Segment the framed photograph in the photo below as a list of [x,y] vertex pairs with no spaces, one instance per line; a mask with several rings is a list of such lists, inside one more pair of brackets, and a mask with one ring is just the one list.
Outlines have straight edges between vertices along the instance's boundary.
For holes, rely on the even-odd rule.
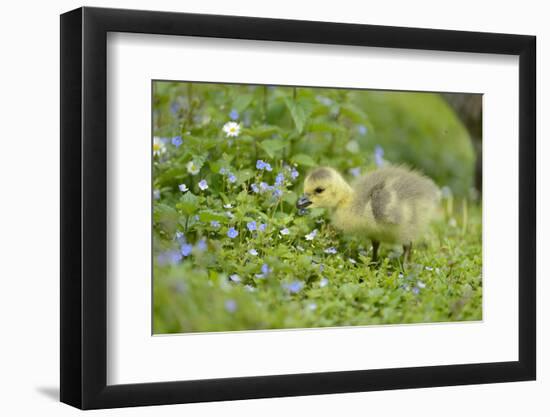
[[61,402],[87,409],[533,380],[536,375],[535,37],[531,36],[84,7],[61,15]]

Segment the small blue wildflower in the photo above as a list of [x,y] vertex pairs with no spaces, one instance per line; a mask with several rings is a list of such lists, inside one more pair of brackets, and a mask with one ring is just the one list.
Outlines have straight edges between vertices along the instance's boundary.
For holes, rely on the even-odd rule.
[[227,173],[228,171],[227,172],[226,168],[222,167],[219,171],[220,174],[223,175]]
[[311,311],[313,311],[317,309],[317,304],[313,302],[308,304],[308,309]]
[[322,272],[323,272],[325,267],[324,264],[319,264],[319,271]]
[[175,114],[179,111],[180,107],[181,107],[179,102],[175,101],[171,103],[170,108],[170,109],[173,114]]
[[259,170],[263,170],[264,169],[266,164],[265,163],[263,160],[257,160],[256,164],[256,168]]
[[282,285],[285,290],[292,294],[299,293],[297,292],[301,291],[304,286],[303,282],[301,281],[294,281],[290,283],[286,283]]
[[185,243],[181,245],[181,254],[185,257],[190,256],[193,248],[193,245],[186,243]]
[[416,295],[418,295],[420,291],[421,290],[417,287],[413,287],[411,291]]
[[265,163],[264,169],[267,171],[271,172],[272,170],[272,168],[270,164],[269,163]]
[[226,312],[233,313],[237,310],[237,305],[236,301],[232,299],[227,299],[224,304]]
[[233,274],[229,276],[230,281],[234,282],[235,283],[240,283],[241,281],[241,279],[239,275],[237,274]]
[[325,277],[324,277],[320,280],[319,285],[322,288],[326,287],[329,283],[329,280]]
[[290,173],[292,180],[296,180],[298,178],[299,174],[300,173],[296,170],[297,169],[293,167],[291,170],[291,173]]
[[272,194],[274,196],[272,197],[278,198],[282,197],[283,194],[282,190],[281,190],[277,188],[277,189],[274,190]]
[[231,183],[235,183],[237,181],[237,177],[233,174],[230,173],[228,177],[228,181]]
[[175,240],[179,242],[178,243],[182,244],[186,242],[186,239],[184,233],[177,231],[175,234]]
[[189,189],[186,184],[179,184],[178,187],[180,191],[184,193],[188,191],[189,191]]
[[233,238],[237,237],[239,233],[238,232],[234,227],[232,227],[228,230],[227,235],[228,237],[233,239]]
[[288,228],[283,228],[280,232],[281,235],[286,235],[290,234],[290,232]]
[[255,249],[251,249],[248,251],[250,255],[255,256],[259,255],[258,254],[257,250]]
[[374,156],[375,162],[378,167],[381,167],[385,162],[383,158],[384,154],[384,152],[383,148],[378,145],[375,147]]
[[271,190],[275,187],[272,186],[269,186],[267,183],[263,182],[261,182],[260,185],[260,190],[263,192]]
[[359,125],[358,128],[357,128],[360,135],[365,135],[368,131],[367,127],[363,125]]
[[267,224],[263,223],[261,223],[258,228],[258,229],[260,232],[264,232],[266,230],[267,226]]
[[247,227],[250,232],[257,230],[257,226],[256,221],[252,221],[247,223]]
[[254,184],[251,184],[251,188],[254,193],[259,193],[260,191],[260,190],[257,184],[256,183],[252,183]]
[[328,254],[336,254],[337,252],[336,248],[332,247],[328,248],[323,251]]
[[233,108],[229,114],[230,119],[234,120],[234,121],[238,119],[239,118],[239,114],[237,110]]
[[353,177],[357,177],[360,176],[361,172],[361,169],[358,167],[354,167],[356,168],[352,168],[348,171]]
[[275,185],[278,186],[282,186],[284,182],[284,174],[282,173],[278,173],[275,180]]
[[207,248],[207,243],[205,239],[200,239],[197,243],[197,250],[201,251],[201,252],[206,250]]
[[220,225],[219,221],[214,220],[210,222],[211,227],[215,228],[219,228],[220,226]]
[[305,239],[309,241],[312,241],[316,236],[318,232],[317,229],[315,229],[310,233],[305,235]]
[[270,272],[270,268],[269,268],[268,264],[263,264],[261,268],[263,274],[266,275]]
[[175,250],[171,250],[162,253],[157,256],[157,261],[160,266],[170,265],[174,265],[181,261],[182,259],[182,255],[179,251]]
[[153,197],[155,200],[159,200],[161,196],[160,190],[156,189],[153,192]]
[[204,190],[208,189],[208,185],[207,181],[203,179],[204,180],[201,180],[198,184],[198,186],[201,190],[205,191]]
[[174,146],[178,147],[182,145],[183,144],[183,140],[182,140],[181,136],[174,136],[171,141]]

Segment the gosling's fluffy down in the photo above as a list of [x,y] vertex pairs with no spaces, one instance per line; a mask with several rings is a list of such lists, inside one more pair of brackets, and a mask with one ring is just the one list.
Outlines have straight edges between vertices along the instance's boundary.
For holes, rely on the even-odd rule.
[[402,166],[386,166],[360,177],[351,187],[336,170],[328,167],[317,168],[306,177],[304,184],[304,196],[301,201],[303,206],[327,208],[331,210],[331,220],[333,225],[344,232],[361,234],[373,241],[374,259],[380,242],[405,245],[405,258],[413,242],[419,238],[435,215],[440,193],[433,181],[419,173]]

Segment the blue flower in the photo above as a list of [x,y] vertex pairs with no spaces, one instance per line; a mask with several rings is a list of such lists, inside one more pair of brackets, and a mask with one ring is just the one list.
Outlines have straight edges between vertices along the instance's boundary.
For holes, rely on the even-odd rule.
[[247,225],[248,230],[252,232],[253,231],[257,230],[257,226],[256,221],[250,221],[252,222],[248,222]]
[[278,189],[275,189],[273,192],[273,197],[278,198],[280,198],[283,194],[282,190]]
[[178,187],[180,191],[184,193],[188,191],[189,191],[189,189],[186,184],[179,184]]
[[233,274],[229,276],[229,279],[233,282],[237,283],[241,282],[241,279],[239,275],[237,274]]
[[185,244],[181,245],[181,254],[185,257],[189,256],[191,254],[193,247],[193,245],[187,243],[183,243]]
[[275,185],[278,186],[279,186],[283,185],[284,181],[284,174],[282,173],[278,173],[275,180]]
[[349,169],[349,173],[354,177],[358,177],[361,173],[361,169],[358,167],[353,168]]
[[381,167],[385,162],[383,158],[384,154],[384,152],[383,148],[378,145],[375,147],[374,156],[375,162],[378,167]]
[[158,264],[161,266],[170,265],[174,265],[181,261],[182,259],[182,255],[179,251],[175,250],[171,250],[162,253],[158,255],[157,260]]
[[259,255],[258,254],[257,250],[255,249],[251,249],[248,251],[250,255],[255,256]]
[[233,108],[229,114],[230,119],[235,120],[237,120],[239,118],[239,114],[237,110]]
[[290,232],[288,228],[283,228],[280,232],[281,235],[288,235]]
[[215,228],[219,228],[220,226],[220,225],[219,221],[214,220],[210,222],[211,227]]
[[204,180],[201,180],[198,184],[198,186],[201,190],[205,191],[204,190],[208,189],[208,185],[207,181],[203,179]]
[[186,242],[186,239],[184,233],[177,231],[175,234],[175,238],[178,243],[182,244]]
[[233,174],[230,173],[228,177],[228,181],[231,183],[235,183],[237,181],[237,177]]
[[318,232],[317,229],[315,229],[310,233],[305,235],[305,239],[309,241],[312,241],[316,236]]
[[178,147],[182,145],[183,144],[183,140],[182,140],[181,136],[174,136],[171,141],[174,146]]
[[320,280],[319,285],[322,288],[327,286],[329,282],[330,281],[326,278],[324,277]]
[[256,183],[252,183],[254,184],[251,184],[251,188],[254,193],[259,193],[260,191],[260,190],[257,184]]
[[230,313],[234,313],[237,309],[237,305],[236,301],[232,299],[227,299],[224,304],[226,311]]
[[414,287],[413,286],[412,291],[415,295],[419,294],[420,290],[418,287]]
[[263,264],[261,268],[262,273],[264,277],[268,275],[272,272],[272,270],[269,266],[268,264]]
[[237,237],[239,233],[238,232],[234,227],[232,227],[228,230],[227,235],[228,237],[233,239],[233,238]]
[[337,252],[336,248],[332,247],[325,249],[325,251],[324,252],[328,254],[336,254]]
[[270,164],[265,162],[262,160],[257,160],[256,167],[259,171],[260,170],[272,171],[272,168]]
[[260,190],[263,192],[270,190],[271,190],[275,187],[272,186],[269,186],[267,183],[263,182],[261,182],[260,185]]
[[282,284],[283,288],[292,294],[299,293],[297,292],[301,291],[304,286],[303,282],[301,281],[292,281],[294,282]]
[[368,131],[367,127],[363,125],[359,125],[358,127],[358,131],[360,135],[365,135]]
[[205,251],[207,248],[207,243],[205,239],[202,239],[197,242],[197,246],[196,246],[199,251]]
[[222,167],[219,171],[220,174],[223,175],[227,173],[228,171],[227,172],[226,168]]
[[290,173],[292,180],[296,180],[298,178],[299,174],[300,173],[296,170],[297,169],[293,167],[291,170],[291,173]]
[[258,228],[258,229],[260,232],[264,232],[266,230],[267,226],[267,224],[263,223],[261,223]]
[[317,304],[313,302],[308,304],[308,309],[311,311],[313,311],[317,309]]

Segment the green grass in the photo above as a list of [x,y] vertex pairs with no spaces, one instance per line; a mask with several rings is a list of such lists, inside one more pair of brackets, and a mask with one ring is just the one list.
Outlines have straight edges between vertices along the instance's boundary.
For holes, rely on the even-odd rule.
[[[154,333],[170,333],[414,323],[475,320],[482,319],[481,238],[481,211],[479,205],[461,194],[471,173],[467,164],[436,166],[433,148],[441,143],[424,139],[426,132],[443,130],[452,136],[445,140],[464,144],[464,131],[436,94],[386,93],[383,111],[369,102],[380,102],[382,93],[311,89],[276,88],[156,82],[154,86],[154,134],[159,145],[153,164],[154,205],[153,219]],[[331,165],[351,178],[350,169],[358,167],[363,172],[376,168],[375,147],[384,145],[385,159],[399,164],[415,152],[402,149],[403,143],[382,140],[393,135],[383,120],[406,127],[412,143],[426,147],[425,164],[432,166],[432,176],[439,184],[455,190],[443,200],[439,216],[423,239],[415,244],[412,263],[405,271],[394,248],[382,245],[380,265],[370,263],[370,241],[356,237],[344,237],[332,228],[324,210],[315,209],[302,216],[294,208],[306,172],[316,165]],[[233,108],[241,128],[237,137],[228,137],[222,130]],[[438,121],[432,124],[424,115],[416,126],[411,115],[418,106]],[[459,160],[464,151],[446,147],[451,156],[445,160]],[[271,164],[271,170],[257,169],[257,159]],[[413,162],[424,155],[416,149],[412,166],[423,166]],[[462,168],[465,173],[451,174]],[[180,192],[180,183],[188,188]]]

